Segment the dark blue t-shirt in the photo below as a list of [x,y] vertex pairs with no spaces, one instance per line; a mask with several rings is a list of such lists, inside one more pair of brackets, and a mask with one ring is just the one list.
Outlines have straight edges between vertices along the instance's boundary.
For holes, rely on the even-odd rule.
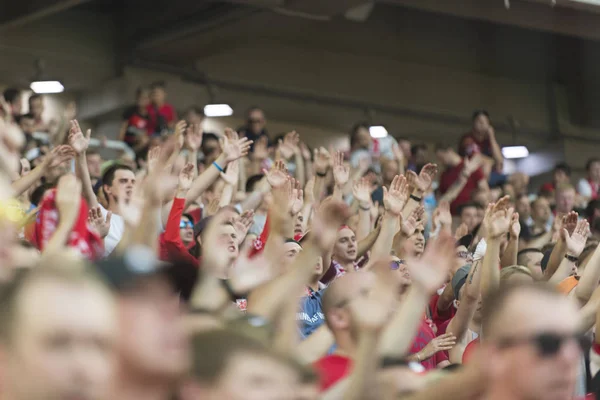
[[297,320],[301,335],[303,339],[307,337],[311,334],[324,323],[325,319],[322,309],[322,297],[326,289],[315,291],[308,289],[307,295],[303,297],[300,302],[300,309],[297,314],[296,320]]

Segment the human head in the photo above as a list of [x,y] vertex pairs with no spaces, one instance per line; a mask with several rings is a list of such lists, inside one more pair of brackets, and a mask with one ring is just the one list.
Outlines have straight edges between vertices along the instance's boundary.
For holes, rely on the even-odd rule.
[[150,87],[151,91],[150,95],[152,103],[155,105],[160,106],[164,104],[166,100],[166,95],[167,97],[165,83],[163,82],[153,82]]
[[146,108],[150,103],[150,96],[151,92],[149,88],[145,87],[139,87],[136,91],[136,103],[139,109],[145,110]]
[[203,135],[201,147],[202,152],[205,158],[205,164],[212,163],[220,155],[221,151],[219,142],[219,138],[214,134],[210,133],[204,133]]
[[[231,222],[226,222],[221,224],[215,229],[218,239],[219,249],[226,249],[228,255],[228,259],[225,271],[214,272],[224,279],[228,277],[229,273],[229,269],[233,264],[239,255],[239,249],[237,232]],[[210,223],[211,217],[201,220],[196,226],[195,233],[197,244],[201,247],[202,242],[206,240],[205,235],[211,230],[205,229]],[[198,232],[198,227],[201,227],[199,234]]]
[[357,242],[355,233],[347,226],[343,226],[338,230],[337,237],[334,247],[333,258],[337,261],[343,264],[349,263],[355,261],[357,257]]
[[33,115],[34,114],[29,113],[27,114],[21,115],[18,119],[19,126],[23,133],[30,136],[34,134],[35,132],[35,119]]
[[485,110],[477,110],[473,112],[472,118],[473,128],[473,132],[479,134],[486,134],[490,126],[490,118],[489,113]]
[[416,144],[411,147],[411,155],[413,162],[417,165],[423,165],[426,163],[427,151],[427,145],[423,144]]
[[8,88],[3,92],[3,96],[5,100],[11,107],[12,113],[16,116],[22,114],[22,99],[21,90],[14,88]]
[[572,301],[548,286],[537,284],[523,284],[519,285],[506,285],[492,294],[485,300],[482,327],[485,339],[482,343],[487,354],[491,375],[489,392],[505,398],[559,400],[570,399],[573,395],[580,362],[581,350],[575,337],[578,332],[578,309]]
[[535,280],[541,280],[543,276],[543,272],[541,266],[542,258],[543,260],[544,253],[538,249],[532,248],[525,248],[527,249],[520,250],[517,255],[517,263],[528,268],[531,274]]
[[282,252],[283,252],[282,257],[280,262],[283,268],[289,267],[291,265],[302,250],[301,246],[298,242],[293,239],[287,239],[283,245]]
[[571,168],[568,164],[564,163],[557,163],[553,171],[553,182],[557,185],[565,184],[569,183],[571,174]]
[[358,330],[348,306],[349,302],[368,295],[375,283],[375,279],[372,273],[363,271],[357,271],[357,272],[344,275],[335,279],[329,286],[325,292],[322,299],[322,308],[326,323],[337,341],[344,337],[354,340],[357,340]]
[[304,234],[304,217],[303,215],[300,211],[296,216],[294,226],[294,235],[300,235]]
[[442,144],[437,144],[436,146],[435,153],[438,160],[441,164],[447,167],[452,166],[454,159],[459,156],[454,150],[453,146]]
[[180,220],[180,237],[185,246],[189,246],[194,240],[194,221],[191,216],[187,214],[183,214]]
[[246,336],[225,330],[211,330],[195,334],[192,339],[193,361],[190,376],[183,384],[180,394],[181,400],[195,400],[199,399],[214,400],[226,399],[231,400],[292,400],[296,398],[295,389],[300,382],[300,375],[288,360],[269,349],[262,344]]
[[119,164],[115,164],[107,169],[102,176],[102,187],[105,197],[110,204],[115,203],[122,199],[127,202],[131,199],[131,197],[135,183],[135,175],[130,167]]
[[37,120],[41,119],[44,111],[44,97],[40,94],[34,94],[29,97],[28,101],[29,107],[29,113]]
[[194,125],[198,125],[203,123],[205,117],[204,110],[202,107],[198,106],[191,106],[187,111],[185,115],[185,118],[188,124]]
[[600,181],[600,158],[592,158],[587,161],[586,165],[586,169],[588,176],[591,180],[596,182]]
[[93,400],[102,400],[108,398],[115,372],[116,351],[115,344],[118,329],[114,299],[104,284],[88,269],[80,265],[55,267],[47,264],[31,269],[20,269],[11,281],[0,289],[1,303],[0,352],[3,364],[3,395],[14,400],[59,399],[77,398]]
[[557,213],[561,215],[566,214],[572,211],[574,207],[575,203],[576,193],[575,188],[569,184],[564,185],[557,186],[555,197],[556,195],[556,209]]
[[551,215],[551,211],[550,204],[547,198],[543,197],[539,197],[532,202],[531,211],[531,216],[534,222],[539,225],[546,224],[549,219]]
[[98,179],[102,175],[101,171],[102,159],[99,153],[93,150],[87,150],[86,158],[89,174],[92,179]]
[[510,284],[533,283],[534,279],[530,270],[526,267],[519,265],[513,265],[506,267],[502,268],[500,275],[500,282],[503,284]]
[[423,221],[418,221],[417,227],[414,233],[403,242],[402,247],[402,257],[414,257],[419,256],[423,253],[425,245],[425,230]]
[[600,199],[599,199],[589,201],[585,211],[585,215],[590,225],[590,228],[592,232],[597,234],[600,233]]
[[531,215],[531,208],[529,198],[527,194],[521,194],[517,196],[515,203],[515,209],[519,214],[520,219],[526,221]]
[[482,222],[479,211],[483,209],[479,204],[475,203],[467,203],[459,207],[460,224],[463,223],[467,225],[469,232],[473,232],[473,230],[478,224]]
[[398,164],[396,160],[389,159],[385,158],[387,159],[382,159],[381,164],[381,172],[382,178],[384,185],[392,184],[391,183],[395,176],[399,174]]
[[369,125],[365,122],[360,122],[353,126],[350,132],[350,145],[351,151],[361,149],[369,149],[372,142],[372,139],[369,132]]
[[263,132],[266,125],[266,118],[263,110],[258,107],[254,106],[248,109],[246,116],[247,116],[247,126],[249,130],[253,133],[257,135]]

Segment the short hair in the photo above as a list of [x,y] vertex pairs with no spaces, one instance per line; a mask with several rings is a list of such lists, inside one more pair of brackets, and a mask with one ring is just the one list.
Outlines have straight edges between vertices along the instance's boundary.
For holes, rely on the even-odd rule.
[[199,115],[203,118],[205,117],[204,108],[196,105],[192,105],[194,106],[189,107],[187,111],[188,112],[192,112],[198,115]]
[[575,187],[572,185],[568,183],[566,183],[564,184],[558,185],[556,189],[556,193],[561,192],[569,191],[571,190],[575,191]]
[[502,285],[498,288],[494,289],[484,300],[482,314],[482,330],[488,338],[496,333],[493,327],[494,323],[502,313],[513,296],[526,291],[532,292],[536,294],[549,296],[562,297],[562,295],[553,287],[545,283],[521,283],[509,285]]
[[531,271],[526,267],[525,266],[517,265],[513,265],[506,267],[502,268],[500,275],[500,282],[505,281],[512,276],[516,274],[523,274],[532,277]]
[[245,191],[248,193],[254,192],[257,184],[264,178],[264,174],[255,174],[257,175],[253,175],[247,179],[246,184]]
[[166,83],[163,81],[156,81],[152,83],[151,82],[150,88],[151,90],[158,89],[163,89],[163,91],[166,87]]
[[461,213],[467,208],[474,208],[478,210],[483,210],[483,207],[477,203],[473,202],[469,202],[459,206],[457,210],[459,216],[463,214]]
[[247,336],[222,329],[216,329],[195,334],[192,338],[192,349],[193,357],[191,372],[192,377],[202,383],[207,384],[213,384],[218,381],[221,376],[226,370],[233,358],[238,355],[255,355],[261,357],[268,357],[278,361],[283,361],[283,357],[277,355],[261,343]]
[[559,171],[563,171],[567,176],[571,176],[572,169],[571,168],[567,163],[561,162],[563,163],[557,163],[554,168],[553,172]]
[[28,100],[28,104],[31,105],[33,101],[39,99],[43,99],[43,96],[40,94],[35,93],[30,96]]
[[218,142],[219,140],[219,138],[216,134],[212,133],[204,133],[203,136],[203,144],[207,139],[210,140],[214,140]]
[[8,88],[4,90],[3,95],[4,98],[6,102],[11,103],[12,103],[20,96],[21,92],[19,89],[13,88]]
[[586,171],[590,172],[589,171],[593,163],[600,162],[600,158],[594,157],[592,158],[590,158],[586,163]]
[[350,131],[350,144],[351,148],[356,142],[358,133],[360,129],[365,129],[368,131],[370,127],[369,123],[365,122],[366,121],[363,121],[359,122],[354,125],[353,126]]
[[255,105],[251,105],[246,111],[246,116],[249,117],[251,113],[255,111],[259,111],[263,113],[264,116],[264,110],[260,107]]
[[422,144],[418,144],[411,146],[411,155],[414,156],[421,150],[426,151],[427,151],[428,148],[426,144],[420,143]]
[[104,189],[104,185],[111,187],[113,183],[117,170],[127,170],[133,172],[133,169],[127,165],[116,163],[107,168],[102,175],[101,179],[102,185],[102,191],[106,199],[108,200],[108,196]]
[[21,268],[16,270],[12,278],[8,281],[0,285],[0,341],[9,344],[13,337],[17,318],[17,311],[19,299],[31,284],[38,281],[49,280],[70,284],[78,284],[86,282],[95,282],[101,287],[106,288],[109,294],[108,287],[95,271],[82,262],[78,262],[70,261],[68,267],[49,265],[45,265],[32,268]]
[[472,121],[474,122],[478,117],[483,115],[489,119],[490,117],[490,115],[488,111],[484,109],[477,109],[479,110],[475,110],[472,114]]
[[531,253],[536,253],[543,254],[543,253],[540,249],[534,248],[527,248],[520,250],[517,254],[517,261],[519,264],[523,264],[519,261],[520,259],[520,257]]

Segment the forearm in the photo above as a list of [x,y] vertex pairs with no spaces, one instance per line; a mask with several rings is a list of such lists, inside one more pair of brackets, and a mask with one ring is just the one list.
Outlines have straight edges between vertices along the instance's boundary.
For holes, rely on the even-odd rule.
[[372,251],[372,258],[376,258],[389,256],[392,248],[394,237],[399,227],[399,223],[398,216],[386,212],[383,218],[382,223],[381,231],[378,236],[378,237],[373,246]]
[[358,242],[357,247],[357,259],[361,257],[367,253],[373,246],[378,238],[381,230],[381,225],[373,230],[369,232],[369,234],[363,239]]
[[495,137],[490,137],[490,142],[492,154],[493,158],[496,163],[502,163],[504,160],[501,150],[501,149]]
[[60,221],[55,231],[50,239],[46,244],[43,250],[43,254],[49,254],[54,253],[60,251],[64,249],[66,245],[73,226],[75,222],[75,218],[71,218],[67,219],[64,219]]
[[487,245],[487,249],[482,262],[481,290],[484,299],[494,290],[499,286],[500,280],[500,272],[498,265],[500,246],[500,241],[496,238],[486,238]]
[[448,190],[444,193],[440,199],[440,202],[444,201],[450,203],[454,201],[462,191],[468,181],[468,177],[466,178],[461,172],[461,175],[456,182],[454,182]]
[[333,335],[325,323],[323,324],[307,338],[299,343],[296,347],[296,357],[300,363],[307,365],[311,364],[327,354],[327,353],[335,343],[335,340]]
[[336,184],[334,187],[332,198],[336,201],[343,201],[343,188],[339,186]]
[[[580,310],[578,315],[579,321],[578,325],[579,327],[578,331],[582,332],[586,332],[590,330],[594,325],[599,326],[600,321],[598,320],[600,309],[600,286],[594,292],[591,297],[589,301]],[[600,341],[600,335],[596,335],[596,341]]]
[[355,356],[355,360],[352,372],[349,378],[350,380],[349,384],[343,398],[345,400],[362,400],[370,398],[375,398],[373,392],[377,385],[375,381],[378,367],[378,356],[376,350],[378,339],[378,332],[366,331],[360,333],[357,352]]
[[198,152],[196,151],[189,151],[187,154],[187,162],[192,164],[193,166],[194,178],[197,177],[198,173]]
[[325,184],[325,176],[319,176],[317,173],[315,176],[315,182],[313,190],[314,197],[317,203],[319,205],[322,195]]
[[562,281],[570,276],[574,268],[575,264],[564,257],[556,271],[548,281],[551,285],[558,285]]
[[380,355],[392,357],[401,357],[405,356],[412,342],[418,331],[420,321],[428,302],[429,296],[417,286],[415,284],[408,289],[408,293],[396,312],[389,324],[384,330],[381,342],[378,350]]
[[411,196],[402,211],[402,219],[403,221],[407,219],[412,213],[415,209],[421,205],[421,202],[414,199],[417,198],[422,199],[423,193],[422,191],[414,189],[411,195]]
[[225,206],[227,206],[231,203],[233,196],[234,188],[231,184],[226,184],[222,191],[221,196],[219,202],[219,207],[221,208]]
[[519,239],[511,237],[505,250],[501,258],[501,266],[502,268],[514,265],[517,265],[517,256],[519,249]]
[[[190,189],[187,194],[186,199],[186,207],[191,203],[195,201],[202,193],[214,183],[220,175],[220,172],[213,163],[200,175],[194,181]],[[222,168],[223,170],[226,166],[225,161],[225,157],[222,153],[214,162]]]
[[75,164],[76,176],[80,179],[82,186],[82,193],[88,204],[90,208],[94,208],[98,206],[98,202],[95,194],[94,193],[87,165],[86,154],[84,151],[84,153],[77,155],[75,159]]
[[554,247],[551,254],[546,268],[544,271],[544,278],[547,280],[554,275],[560,264],[564,258],[566,251],[566,246],[565,242],[560,238]]
[[299,181],[302,188],[305,186],[306,182],[306,175],[304,166],[304,162],[303,158],[300,153],[296,153],[294,158],[296,167],[295,173],[295,177],[297,181]]
[[369,208],[365,209],[360,205],[358,211],[359,219],[358,226],[357,230],[356,235],[357,240],[360,241],[364,239],[368,236],[371,229],[370,212]]
[[159,205],[150,204],[147,201],[142,210],[139,225],[133,230],[132,234],[131,243],[133,244],[145,246],[154,250],[155,254],[158,254],[158,242],[159,228],[157,222],[157,214],[160,210]]
[[598,283],[600,279],[600,250],[597,248],[594,252],[580,279],[578,284],[575,289],[576,298],[584,305],[591,297],[594,290],[598,287]]
[[553,231],[549,230],[539,237],[535,238],[528,242],[527,243],[524,247],[529,248],[541,249],[543,247],[551,241],[552,237],[552,232]]
[[40,179],[44,176],[45,171],[47,167],[46,163],[42,163],[42,164],[32,170],[26,175],[22,176],[13,182],[12,181],[11,187],[14,192],[14,196],[19,196],[29,189],[32,186]]

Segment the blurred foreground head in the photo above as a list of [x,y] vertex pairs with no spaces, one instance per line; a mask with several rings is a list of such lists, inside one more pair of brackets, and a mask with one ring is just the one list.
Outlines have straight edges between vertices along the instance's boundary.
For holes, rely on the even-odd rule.
[[101,280],[81,263],[73,262],[63,263],[60,268],[48,262],[33,269],[19,269],[12,280],[0,287],[0,360],[3,373],[2,398],[16,400],[63,399],[101,400],[106,399],[115,374],[117,322],[115,304],[111,293]]

